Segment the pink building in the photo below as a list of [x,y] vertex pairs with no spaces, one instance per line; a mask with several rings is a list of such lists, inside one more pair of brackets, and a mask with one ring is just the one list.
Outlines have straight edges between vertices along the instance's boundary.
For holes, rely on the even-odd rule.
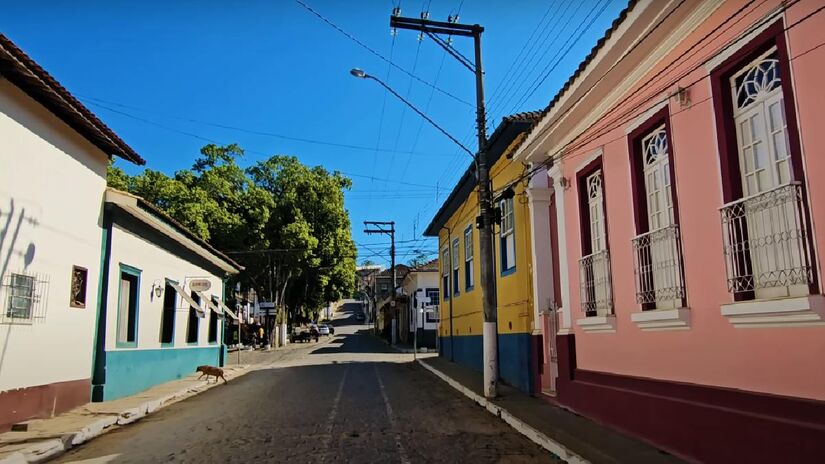
[[825,462],[825,310],[821,256],[825,251],[825,46],[825,12],[822,1],[633,0],[547,108],[514,157],[533,166],[530,189],[551,199],[549,203],[531,203],[535,305],[545,324],[533,331],[539,342],[537,371],[544,397],[695,462]]

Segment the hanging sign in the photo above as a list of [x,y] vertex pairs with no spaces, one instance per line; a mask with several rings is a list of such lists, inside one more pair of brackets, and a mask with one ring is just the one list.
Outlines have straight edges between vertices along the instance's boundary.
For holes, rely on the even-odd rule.
[[189,282],[189,287],[191,291],[199,292],[208,291],[211,287],[211,282],[207,279],[194,279]]

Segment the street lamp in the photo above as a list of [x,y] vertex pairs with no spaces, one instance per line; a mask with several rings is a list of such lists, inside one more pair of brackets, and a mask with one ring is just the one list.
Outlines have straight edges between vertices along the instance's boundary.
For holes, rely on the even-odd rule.
[[354,68],[350,70],[350,74],[356,78],[371,79],[375,81],[414,111],[461,148],[475,160],[475,156],[472,151],[460,142],[425,114],[381,80],[373,75],[368,74],[360,68]]

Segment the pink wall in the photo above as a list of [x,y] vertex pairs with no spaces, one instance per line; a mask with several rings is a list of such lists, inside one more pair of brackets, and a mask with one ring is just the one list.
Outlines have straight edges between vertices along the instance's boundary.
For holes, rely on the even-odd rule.
[[[580,310],[578,259],[581,255],[576,177],[576,168],[597,149],[602,147],[616,323],[616,333],[587,333],[575,326],[578,368],[584,369],[825,400],[825,327],[737,329],[720,313],[720,305],[734,301],[727,291],[719,210],[723,202],[710,78],[706,78],[691,87],[692,107],[683,108],[672,98],[669,107],[680,221],[682,232],[687,295],[691,315],[690,330],[643,332],[629,317],[641,308],[636,304],[631,241],[635,234],[633,218],[628,142],[622,126],[574,152],[563,163],[564,175],[574,182],[565,197],[566,205],[571,305],[574,321],[585,316]],[[825,42],[825,11],[788,32],[789,55],[792,61],[796,104],[818,254],[825,252],[825,138],[822,82],[825,77],[825,46],[797,56]],[[668,82],[709,55],[779,2],[771,1],[757,9],[680,66],[671,66],[661,82]],[[665,64],[738,9],[742,2],[728,2],[659,64]],[[817,2],[800,2],[786,11],[786,28],[818,7]],[[685,85],[708,72],[703,66],[680,81]],[[637,99],[630,99],[624,107],[632,106]]]

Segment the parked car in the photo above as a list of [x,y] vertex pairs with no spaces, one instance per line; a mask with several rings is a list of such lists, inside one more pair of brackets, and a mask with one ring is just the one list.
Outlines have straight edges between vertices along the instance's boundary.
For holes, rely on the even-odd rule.
[[318,324],[317,328],[319,335],[324,335],[329,336],[330,334],[330,327],[325,324]]
[[359,321],[363,322],[365,319],[365,317],[363,313],[360,313],[356,315],[356,319]]

